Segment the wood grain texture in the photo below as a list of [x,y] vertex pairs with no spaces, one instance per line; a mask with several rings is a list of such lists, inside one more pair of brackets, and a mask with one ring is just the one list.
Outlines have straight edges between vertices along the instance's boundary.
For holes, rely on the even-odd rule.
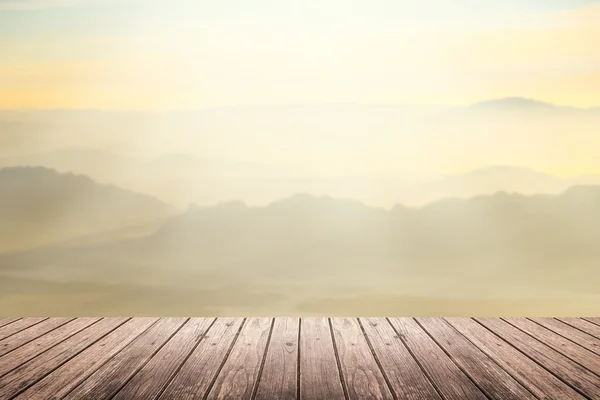
[[128,321],[71,359],[47,375],[28,390],[20,394],[16,399],[23,400],[56,400],[60,399],[124,347],[135,339],[156,322],[157,318],[137,318]]
[[436,318],[417,318],[418,322],[450,356],[457,365],[490,397],[494,399],[509,399],[513,400],[522,399],[536,399],[529,391],[500,367],[496,363],[443,320]]
[[28,328],[0,341],[0,357],[39,337],[44,335],[61,326],[73,320],[73,318],[52,318],[41,322]]
[[598,339],[600,339],[600,326],[597,325],[582,318],[570,317],[568,318],[558,318],[563,322],[580,330],[581,331],[593,336]]
[[160,397],[161,400],[169,399],[186,400],[203,399],[224,363],[228,353],[236,339],[244,320],[240,318],[218,318],[206,334],[204,338],[192,353]]
[[103,365],[66,396],[65,399],[75,400],[82,399],[109,399],[140,369],[147,363],[150,359],[171,337],[186,322],[186,318],[163,318],[152,326],[138,338]]
[[64,340],[76,334],[86,328],[99,321],[99,318],[78,318],[20,347],[1,357],[0,358],[0,376],[3,376],[12,370],[50,349]]
[[485,395],[473,382],[450,358],[420,326],[411,318],[390,318],[389,323],[393,326],[399,337],[407,347],[426,373],[444,399],[453,400],[460,400],[464,399],[481,400],[488,399]]
[[568,324],[553,318],[530,318],[531,320],[544,327],[583,347],[600,356],[600,339],[583,332],[576,328]]
[[32,385],[42,379],[51,372],[75,356],[86,348],[117,328],[128,320],[127,318],[104,319],[74,335],[5,375],[0,380],[0,399],[8,399],[14,397],[27,389]]
[[537,324],[529,319],[521,318],[507,318],[506,321],[516,327],[568,357],[576,361],[580,364],[591,371],[600,376],[600,357],[594,353],[582,347],[575,344],[571,341],[544,327]]
[[256,399],[261,400],[277,399],[286,400],[296,399],[297,395],[298,367],[298,341],[300,326],[300,320],[297,318],[277,318],[275,321],[257,393]]
[[600,326],[600,317],[586,317],[582,319],[584,319],[599,326]]
[[598,377],[577,363],[548,346],[504,321],[494,318],[477,318],[476,320],[487,328],[511,343],[511,345],[550,371],[556,376],[590,398],[600,398],[600,384]]
[[272,318],[249,318],[245,323],[211,390],[210,391],[207,399],[251,399],[256,385],[264,358],[273,322]]
[[569,400],[600,399],[600,356],[597,352],[600,329],[594,318],[289,318],[18,318],[1,319],[6,337],[0,340],[0,399],[37,400],[110,400],[272,399],[362,399],[451,400],[518,399]]
[[48,318],[22,318],[0,328],[0,341],[26,329],[47,319]]
[[375,359],[359,324],[357,319],[353,318],[332,318],[330,321],[343,378],[349,399],[394,399],[387,385],[386,380]]
[[19,317],[3,317],[1,318],[0,319],[0,328],[4,326],[14,322],[23,318]]
[[164,346],[160,350],[114,397],[115,400],[145,399],[149,400],[158,398],[166,386],[193,350],[203,338],[213,319],[195,318],[184,325],[184,327]]
[[434,387],[393,328],[385,318],[365,318],[360,320],[361,325],[370,344],[386,376],[392,390],[397,398],[411,400],[442,399]]
[[525,386],[539,399],[549,400],[556,399],[584,400],[585,398],[538,364],[520,352],[508,343],[475,321],[469,318],[446,318],[448,322],[463,335],[491,358],[512,376]]
[[302,326],[300,341],[300,398],[308,400],[327,399],[345,399],[344,392],[336,359],[329,322],[326,318],[303,318],[301,322]]

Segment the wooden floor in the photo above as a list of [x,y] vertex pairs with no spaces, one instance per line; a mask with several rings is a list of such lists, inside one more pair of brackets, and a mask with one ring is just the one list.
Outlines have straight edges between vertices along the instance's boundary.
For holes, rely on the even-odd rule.
[[475,318],[330,318],[75,318],[0,318],[0,399],[213,399],[519,399],[600,399],[600,318]]

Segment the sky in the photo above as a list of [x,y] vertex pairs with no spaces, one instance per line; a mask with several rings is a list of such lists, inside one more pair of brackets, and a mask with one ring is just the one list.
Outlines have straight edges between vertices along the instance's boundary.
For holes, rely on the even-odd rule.
[[0,0],[0,108],[60,108],[169,110],[267,104],[271,105],[346,102],[387,105],[410,104],[463,105],[492,98],[522,96],[564,105],[584,107],[600,106],[600,1],[570,0],[434,0],[412,1],[388,0],[219,0]]

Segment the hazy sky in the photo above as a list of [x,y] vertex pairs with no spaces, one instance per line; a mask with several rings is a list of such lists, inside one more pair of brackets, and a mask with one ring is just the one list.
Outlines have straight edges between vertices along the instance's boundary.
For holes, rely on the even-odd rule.
[[0,0],[0,107],[142,109],[198,108],[253,104],[298,104],[332,102],[355,102],[369,104],[465,104],[485,99],[509,96],[523,96],[566,105],[600,107],[600,1],[582,0],[361,0],[29,0]]

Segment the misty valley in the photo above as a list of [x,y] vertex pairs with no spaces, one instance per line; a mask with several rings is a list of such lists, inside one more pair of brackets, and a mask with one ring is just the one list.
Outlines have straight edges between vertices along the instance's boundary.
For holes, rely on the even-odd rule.
[[360,201],[298,193],[258,206],[250,206],[241,201],[225,201],[212,205],[175,206],[154,197],[99,182],[85,176],[42,167],[13,166],[0,170],[0,314],[9,315],[418,315],[590,315],[598,312],[600,301],[600,186],[575,184],[555,194],[524,195],[502,191],[459,198],[445,197],[416,208],[397,204],[389,208],[368,206]]

